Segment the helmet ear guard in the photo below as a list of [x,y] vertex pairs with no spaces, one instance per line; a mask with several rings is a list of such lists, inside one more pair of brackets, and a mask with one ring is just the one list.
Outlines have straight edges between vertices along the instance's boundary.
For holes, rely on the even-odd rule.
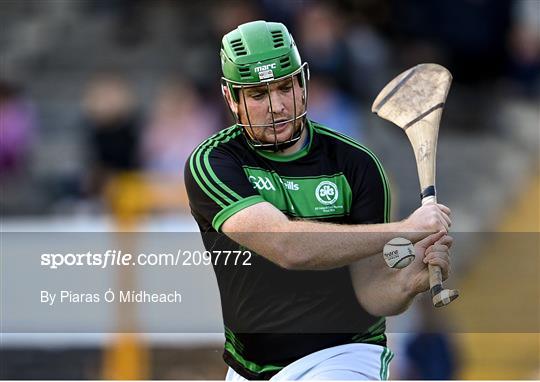
[[230,96],[230,100],[237,104],[239,103],[239,93],[240,89],[236,88],[236,90],[231,83],[227,82],[227,80],[223,78],[221,80],[221,93],[225,100],[227,105],[229,105],[229,98]]
[[305,69],[302,73],[298,73],[297,76],[298,81],[301,87],[307,86],[308,83],[310,79],[310,71],[308,63],[307,62],[302,65],[305,65]]

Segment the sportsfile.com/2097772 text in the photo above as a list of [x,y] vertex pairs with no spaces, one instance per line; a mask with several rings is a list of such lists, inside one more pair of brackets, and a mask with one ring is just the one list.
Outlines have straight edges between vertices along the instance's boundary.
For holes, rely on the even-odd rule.
[[88,266],[102,268],[106,268],[110,266],[202,266],[216,265],[235,266],[250,266],[252,254],[249,250],[241,251],[192,251],[179,249],[176,253],[139,253],[135,255],[118,250],[107,250],[102,253],[94,253],[90,251],[79,253],[43,253],[40,257],[40,265],[52,269],[57,269],[61,267]]

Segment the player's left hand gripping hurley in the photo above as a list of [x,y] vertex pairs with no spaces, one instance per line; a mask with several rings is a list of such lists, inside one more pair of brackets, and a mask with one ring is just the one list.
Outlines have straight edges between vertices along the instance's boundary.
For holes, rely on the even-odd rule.
[[[452,81],[452,77],[449,71],[442,66],[435,64],[420,64],[397,76],[382,89],[372,105],[372,111],[382,118],[390,121],[402,128],[406,133],[414,150],[421,189],[422,204],[436,203],[435,174],[436,153],[439,125],[446,98]],[[441,267],[429,265],[430,290],[434,307],[441,307],[447,305],[459,296],[458,290],[443,289]]]

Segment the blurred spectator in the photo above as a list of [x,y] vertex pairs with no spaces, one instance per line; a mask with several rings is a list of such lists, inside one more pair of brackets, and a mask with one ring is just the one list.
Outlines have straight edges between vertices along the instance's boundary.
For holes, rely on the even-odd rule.
[[183,177],[183,166],[189,155],[196,146],[219,129],[219,119],[215,110],[204,103],[193,84],[185,81],[174,81],[165,83],[160,90],[156,101],[151,112],[150,119],[144,134],[142,145],[142,157],[144,168],[148,171],[180,178]]
[[347,77],[350,83],[355,96],[370,103],[386,83],[391,76],[389,72],[389,68],[391,53],[389,44],[368,24],[357,19],[351,26],[345,39],[346,46],[349,53],[350,69]]
[[334,86],[331,80],[323,76],[319,76],[310,80],[308,98],[309,118],[317,122],[330,126],[336,130],[358,140],[361,140],[362,132],[364,127],[357,107],[355,107],[354,101],[347,95]]
[[4,180],[4,176],[17,173],[21,170],[28,158],[30,151],[31,145],[37,131],[37,121],[34,107],[27,97],[23,93],[21,88],[14,84],[0,79],[0,175]]
[[453,84],[446,115],[447,120],[452,119],[451,124],[454,131],[478,132],[491,126],[490,120],[493,116],[493,96],[499,83],[497,79],[505,72],[505,63],[508,57],[508,51],[504,43],[509,32],[511,3],[509,0],[489,1],[467,0],[443,0],[435,2],[427,0],[411,0],[406,2],[391,0],[393,17],[392,28],[396,37],[398,57],[397,63],[402,70],[422,62],[435,62],[446,66],[453,74]]
[[88,144],[90,159],[90,170],[89,177],[85,181],[85,191],[90,197],[100,194],[105,183],[111,176],[121,172],[136,170],[140,168],[139,147],[142,120],[138,111],[134,93],[129,83],[119,75],[113,74],[100,74],[93,79],[85,90],[83,101],[84,122],[87,128]]
[[347,50],[343,38],[343,17],[338,10],[329,4],[320,2],[315,2],[306,7],[298,14],[297,21],[298,37],[296,42],[300,46],[303,53],[302,59],[308,62],[312,71],[318,76],[323,75],[330,78],[334,78],[338,87],[345,90],[350,90],[350,74],[347,68]]
[[[392,0],[393,17],[392,24],[403,41],[402,52],[407,61],[405,66],[409,66],[431,59],[448,65],[456,81],[471,84],[489,82],[502,73],[506,52],[503,42],[508,31],[510,10],[510,0],[489,1],[467,0],[443,0],[435,2],[428,0],[410,0],[406,2]],[[410,53],[416,51],[416,58]],[[460,24],[455,24],[458,19]]]

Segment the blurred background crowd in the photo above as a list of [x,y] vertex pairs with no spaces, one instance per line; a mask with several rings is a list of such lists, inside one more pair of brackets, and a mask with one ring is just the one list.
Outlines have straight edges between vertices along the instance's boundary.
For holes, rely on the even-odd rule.
[[[420,62],[436,62],[449,68],[454,77],[441,128],[438,169],[441,198],[454,209],[454,224],[462,231],[499,230],[499,218],[506,214],[507,207],[525,193],[531,179],[538,179],[540,103],[540,3],[535,0],[406,0],[341,0],[337,1],[285,0],[219,1],[125,0],[1,0],[0,5],[0,133],[0,213],[4,225],[53,219],[92,219],[113,214],[127,205],[155,216],[172,215],[190,219],[182,180],[184,163],[191,151],[207,136],[233,123],[220,95],[220,38],[239,24],[258,19],[284,22],[292,33],[304,61],[310,64],[308,117],[362,141],[382,159],[394,189],[394,219],[403,218],[418,204],[418,189],[412,153],[400,130],[370,115],[371,102],[382,87],[397,74]],[[427,379],[462,377],[450,348],[437,370],[446,374],[434,375],[413,365],[427,365],[430,354],[418,350],[451,345],[444,340],[417,338],[402,346],[410,355],[392,377]],[[194,372],[182,370],[164,374],[166,358],[194,365],[194,351],[177,350],[176,356],[153,354],[165,364],[149,376],[157,378],[220,378],[223,371],[218,352],[212,352],[209,361]],[[3,350],[8,359],[2,378],[33,378],[18,352]],[[49,374],[53,378],[99,378],[94,354],[89,366],[74,367],[71,374]],[[458,268],[468,260],[456,258]]]
[[[285,22],[295,38],[304,60],[309,62],[312,73],[309,98],[310,117],[369,144],[370,105],[378,90],[397,73],[420,62],[438,62],[452,70],[454,81],[443,128],[470,134],[499,127],[498,105],[512,99],[537,100],[539,92],[540,55],[538,4],[534,1],[445,1],[434,3],[427,1],[270,1],[184,2],[149,0],[5,1],[0,4],[2,31],[2,71],[0,77],[0,98],[2,114],[2,148],[0,160],[0,174],[3,190],[2,215],[103,212],[98,199],[109,175],[125,171],[142,171],[181,181],[183,164],[191,150],[205,137],[231,123],[219,91],[220,66],[218,55],[221,36],[243,22],[262,18]],[[384,162],[386,154],[383,149],[379,154]]]

